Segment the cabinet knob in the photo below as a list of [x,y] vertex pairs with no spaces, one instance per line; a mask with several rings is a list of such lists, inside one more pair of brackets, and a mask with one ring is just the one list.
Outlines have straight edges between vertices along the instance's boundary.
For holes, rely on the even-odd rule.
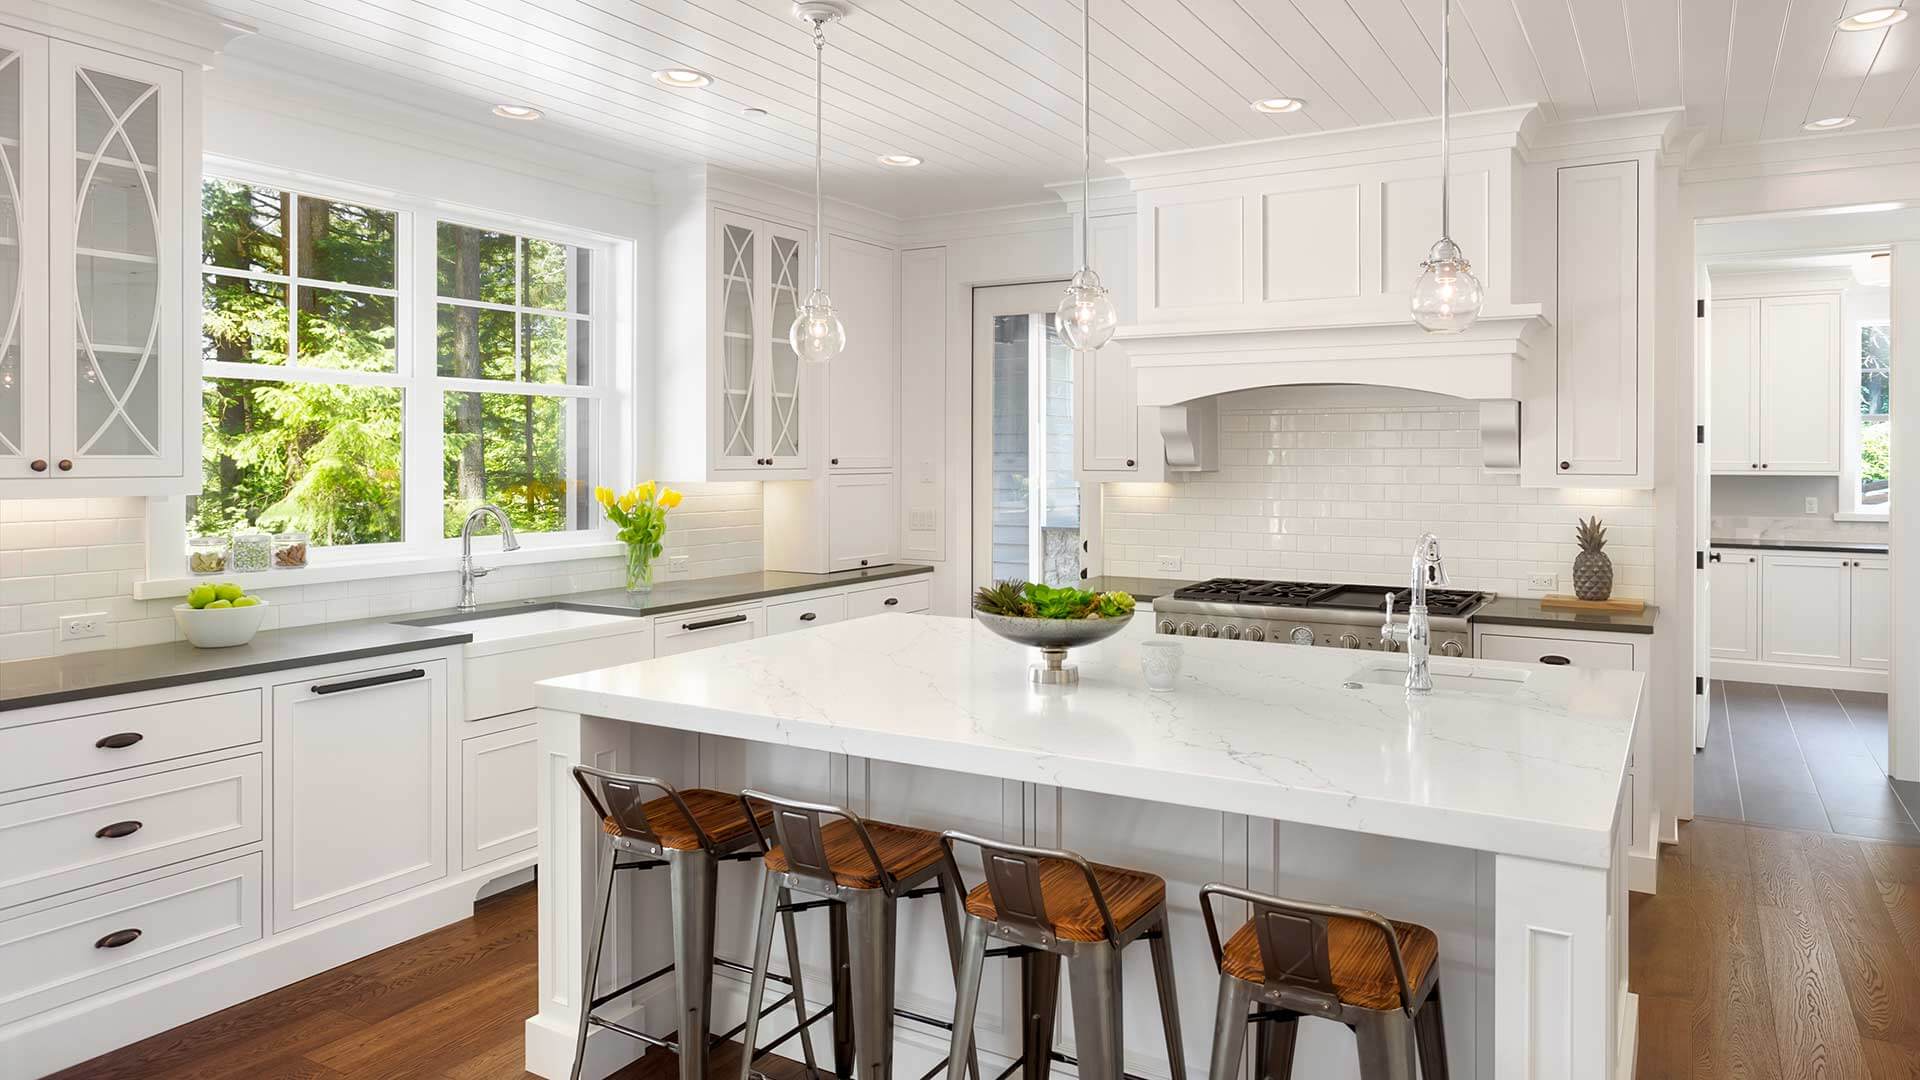
[[1750,463],[1750,468],[1757,468],[1760,466],[1756,463]]
[[1709,561],[1717,563],[1722,561],[1722,555],[1716,552],[1709,555]]
[[1559,462],[1559,468],[1562,472],[1570,469],[1570,462],[1562,460],[1564,461]]
[[834,465],[838,465],[840,463],[838,458],[836,457],[830,459],[830,464]]
[[862,559],[858,562],[860,566],[867,566],[870,562],[866,559]]
[[1125,466],[1131,468],[1136,466],[1135,459],[1126,459]]
[[58,468],[62,471],[71,471],[74,463],[69,459],[61,459],[58,463]]
[[37,472],[45,472],[48,467],[48,462],[44,459],[35,459],[30,464],[31,470]]
[[1770,463],[1761,463],[1760,468],[1765,469],[1770,467]]

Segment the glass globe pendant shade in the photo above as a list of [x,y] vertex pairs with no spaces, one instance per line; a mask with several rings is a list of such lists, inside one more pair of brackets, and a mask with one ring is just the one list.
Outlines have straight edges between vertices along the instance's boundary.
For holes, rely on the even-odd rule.
[[1077,350],[1092,350],[1101,348],[1111,340],[1118,323],[1117,311],[1108,290],[1101,285],[1098,275],[1089,268],[1083,268],[1074,275],[1056,311],[1059,327],[1071,347]]
[[846,343],[845,329],[833,308],[830,298],[824,290],[814,289],[808,296],[790,329],[789,343],[800,359],[810,363],[826,363],[844,351]]
[[1480,313],[1484,298],[1482,285],[1472,273],[1470,264],[1458,246],[1444,237],[1431,248],[1412,292],[1411,311],[1414,320],[1425,330],[1435,333],[1459,333],[1471,326]]

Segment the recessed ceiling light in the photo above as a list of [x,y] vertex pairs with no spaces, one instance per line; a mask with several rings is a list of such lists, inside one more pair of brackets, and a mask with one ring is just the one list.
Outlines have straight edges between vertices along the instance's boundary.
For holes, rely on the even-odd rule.
[[516,120],[537,120],[542,118],[543,113],[540,109],[525,105],[501,103],[494,106],[492,110],[495,115],[504,118]]
[[1878,7],[1854,13],[1837,20],[1836,27],[1843,31],[1864,31],[1885,28],[1905,20],[1910,13],[1901,7]]
[[1813,120],[1803,124],[1803,130],[1814,132],[1830,131],[1848,127],[1857,122],[1857,118],[1852,116],[1836,116]]
[[768,111],[764,108],[756,106],[744,106],[741,110],[741,114],[746,117],[753,119],[761,119],[768,116]]
[[923,163],[921,158],[906,154],[883,154],[878,157],[878,162],[888,167],[909,168],[918,166]]
[[1281,96],[1255,100],[1249,104],[1254,111],[1270,114],[1284,114],[1300,111],[1306,103],[1301,99]]
[[658,83],[673,88],[695,88],[707,86],[712,82],[712,78],[706,74],[690,68],[669,68],[652,72],[652,77]]

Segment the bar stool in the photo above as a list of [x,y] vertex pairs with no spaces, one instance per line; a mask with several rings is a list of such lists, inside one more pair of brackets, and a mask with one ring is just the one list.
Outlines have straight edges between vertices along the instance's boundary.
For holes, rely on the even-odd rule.
[[[1139,939],[1149,941],[1173,1080],[1185,1080],[1186,1072],[1179,1023],[1163,878],[1145,872],[1095,864],[1070,851],[1018,846],[949,830],[941,839],[958,880],[952,846],[965,843],[981,850],[986,880],[966,895],[967,922],[949,1063],[973,1052],[973,1027],[985,961],[991,956],[1017,957],[1022,963],[1024,1021],[1020,1065],[1026,1077],[1047,1077],[1052,1060],[1075,1065],[1082,1080],[1115,1080],[1123,1076],[1121,949]],[[1068,967],[1078,1060],[1051,1049],[1061,960]],[[989,950],[989,936],[1013,943],[1011,948]]]
[[[580,764],[571,772],[603,829],[605,880],[597,901],[596,935],[584,975],[572,1078],[580,1077],[589,1028],[599,1026],[678,1053],[680,1080],[705,1080],[710,1047],[734,1036],[739,1028],[714,1038],[708,1032],[714,964],[747,972],[748,966],[713,956],[718,864],[760,858],[757,825],[736,795],[705,789],[679,789],[659,778],[614,773]],[[674,962],[606,994],[595,994],[616,876],[620,871],[645,871],[665,866],[669,871]],[[656,1037],[594,1014],[595,1009],[669,973],[674,974],[679,1021],[677,1032]],[[792,1002],[809,1073],[817,1076],[808,1025],[825,1012],[809,1019],[799,979],[773,976],[791,988],[767,1012]],[[786,949],[794,972],[798,971],[798,950],[790,897],[780,889],[774,903],[785,920]],[[621,854],[646,856],[639,861],[621,862]],[[759,955],[763,971],[768,957],[764,947]]]
[[[1214,882],[1201,888],[1200,898],[1211,946],[1221,974],[1209,1080],[1236,1080],[1240,1069],[1248,1023],[1266,1024],[1255,1058],[1260,1079],[1290,1077],[1300,1017],[1313,1016],[1336,1020],[1355,1031],[1363,1080],[1414,1080],[1417,1057],[1421,1080],[1448,1080],[1438,968],[1437,936],[1426,927],[1389,920],[1374,912],[1278,898]],[[1252,917],[1221,945],[1211,901],[1217,895],[1251,904]],[[1248,1013],[1255,1003],[1274,1007]]]
[[[886,1080],[892,1076],[894,1018],[899,1016],[946,1029],[949,1025],[940,1020],[893,1007],[899,901],[939,895],[951,961],[957,970],[960,902],[959,879],[950,869],[939,835],[926,830],[865,819],[845,808],[790,799],[746,789],[738,800],[762,846],[763,884],[743,1043],[752,1048],[759,1018],[780,1005],[759,1010],[768,973],[774,914],[790,889],[822,899],[794,906],[802,910],[823,903],[831,908],[834,1040],[838,1076]],[[743,1054],[740,1080],[750,1080],[755,1053]],[[768,844],[762,826],[769,818],[776,843]],[[977,1062],[969,1058],[972,1075],[978,1080]],[[788,952],[794,955],[790,930]]]

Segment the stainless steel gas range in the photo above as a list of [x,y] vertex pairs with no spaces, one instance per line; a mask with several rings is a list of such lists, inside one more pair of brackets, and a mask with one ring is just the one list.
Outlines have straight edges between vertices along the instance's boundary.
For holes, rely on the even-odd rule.
[[[1159,633],[1300,645],[1381,650],[1381,628],[1388,593],[1394,596],[1393,609],[1403,617],[1407,607],[1407,589],[1400,587],[1215,578],[1183,588],[1152,603]],[[1489,592],[1429,588],[1426,592],[1434,654],[1446,656],[1472,656],[1471,615],[1495,596]]]

